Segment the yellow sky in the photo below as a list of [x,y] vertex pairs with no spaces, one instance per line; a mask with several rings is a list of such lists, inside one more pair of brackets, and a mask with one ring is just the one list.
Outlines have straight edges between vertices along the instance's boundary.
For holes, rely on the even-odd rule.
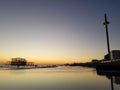
[[[47,2],[43,0],[32,1],[32,3],[28,1],[20,1],[22,0],[18,1],[5,2],[1,4],[0,13],[1,11],[0,18],[0,62],[6,62],[11,60],[11,58],[22,57],[20,58],[25,58],[29,61],[32,61],[36,63],[44,64],[49,63],[57,64],[62,63],[85,62],[91,61],[93,59],[103,59],[105,54],[107,53],[106,43],[105,30],[104,25],[103,27],[104,18],[104,14],[105,12],[109,12],[108,16],[108,20],[113,24],[110,24],[109,32],[110,38],[110,44],[111,50],[119,50],[120,48],[120,42],[119,35],[120,31],[119,18],[119,8],[115,8],[115,7],[119,7],[119,5],[117,6],[112,3],[113,2],[104,4],[100,1],[101,2],[92,2],[89,0],[87,2],[84,0],[72,0],[69,2],[66,0],[56,0],[50,1],[52,0],[47,0]],[[111,4],[113,8],[109,9],[111,6]]]
[[84,57],[82,53],[82,55],[79,55],[76,53],[77,54],[71,53],[72,54],[68,53],[70,54],[58,55],[53,53],[49,53],[44,55],[42,54],[43,55],[38,54],[34,55],[36,54],[33,55],[28,53],[29,54],[21,54],[21,55],[17,53],[15,54],[14,52],[13,54],[9,53],[9,54],[2,55],[0,58],[0,63],[5,63],[12,60],[10,59],[13,58],[19,57],[24,58],[29,62],[33,62],[37,64],[61,64],[70,63],[79,62],[77,63],[82,62],[89,62],[93,59],[94,59],[98,58],[96,59],[102,59],[102,58],[96,55],[96,58],[90,58],[93,57],[95,57],[95,53],[93,56],[93,54],[86,56],[88,55],[84,55]]

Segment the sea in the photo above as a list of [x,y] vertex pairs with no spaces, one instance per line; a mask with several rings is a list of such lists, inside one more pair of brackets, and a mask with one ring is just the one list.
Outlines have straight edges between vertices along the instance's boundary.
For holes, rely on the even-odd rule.
[[[57,66],[59,67],[51,68],[42,68],[24,69],[12,69],[1,68],[0,71],[0,90],[120,90],[120,76],[118,75],[109,75],[111,76],[104,74],[98,74],[96,70],[94,68],[90,68],[78,66]],[[112,76],[112,81],[111,79]]]

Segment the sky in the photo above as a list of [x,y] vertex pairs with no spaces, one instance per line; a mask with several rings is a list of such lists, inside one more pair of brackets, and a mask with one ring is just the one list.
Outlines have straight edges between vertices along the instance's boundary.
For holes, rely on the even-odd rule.
[[105,28],[103,24],[104,20],[104,15],[106,12],[108,19],[109,23],[110,22],[109,26],[110,46],[111,50],[120,50],[120,41],[119,37],[120,31],[120,14],[119,10],[120,6],[120,0],[0,0],[0,63],[6,62],[11,60],[11,58],[22,57],[20,58],[25,58],[29,61],[42,64],[58,64],[78,62],[88,62],[92,60],[93,59],[103,59],[105,54],[107,53],[106,35]]

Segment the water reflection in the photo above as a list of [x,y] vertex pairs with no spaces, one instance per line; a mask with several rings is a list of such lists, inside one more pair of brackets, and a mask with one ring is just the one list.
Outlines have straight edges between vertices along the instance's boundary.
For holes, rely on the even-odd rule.
[[[103,74],[103,76],[100,76],[100,72],[98,76],[98,73],[97,75],[95,69],[90,68],[78,67],[70,67],[60,66],[62,67],[52,68],[43,68],[31,69],[11,70],[0,70],[0,90],[111,90],[110,84],[108,84],[110,79],[109,75]],[[113,83],[117,82],[118,84],[120,80],[120,78],[118,82],[118,77],[113,77]],[[115,86],[115,90],[120,90],[120,86],[113,85]],[[116,81],[114,80],[115,78],[116,80]]]
[[97,71],[98,76],[99,75],[103,75],[107,77],[110,81],[111,85],[111,90],[116,90],[114,88],[114,84],[119,84],[120,86],[120,72],[118,71]]

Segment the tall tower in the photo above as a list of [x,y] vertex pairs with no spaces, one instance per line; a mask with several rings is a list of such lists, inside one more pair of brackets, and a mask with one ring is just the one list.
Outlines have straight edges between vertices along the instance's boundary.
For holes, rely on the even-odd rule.
[[108,54],[111,61],[110,47],[109,40],[108,27],[109,22],[107,20],[107,16],[108,15],[104,14],[105,20],[104,24],[106,29],[106,33],[107,43]]

